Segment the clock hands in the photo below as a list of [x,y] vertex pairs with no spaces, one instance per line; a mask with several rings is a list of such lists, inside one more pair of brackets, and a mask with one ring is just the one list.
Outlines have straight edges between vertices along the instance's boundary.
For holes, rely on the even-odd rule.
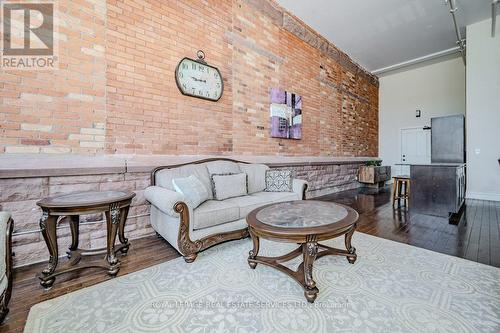
[[202,82],[206,83],[206,80],[199,79],[195,77],[192,76],[192,79],[196,80],[194,81]]
[[188,58],[183,58],[178,64],[175,72],[177,85],[182,94],[189,96],[200,98],[213,101],[218,101],[222,95],[224,87],[224,81],[218,69],[203,62]]

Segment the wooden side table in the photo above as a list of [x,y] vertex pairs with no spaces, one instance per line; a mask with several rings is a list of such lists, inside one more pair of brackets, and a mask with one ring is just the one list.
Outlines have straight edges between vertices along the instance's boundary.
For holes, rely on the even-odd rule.
[[[74,193],[48,198],[38,201],[37,205],[41,207],[43,212],[39,225],[50,254],[48,267],[44,269],[39,277],[41,285],[46,288],[51,288],[57,275],[86,268],[101,268],[107,270],[109,275],[114,276],[118,273],[120,263],[116,255],[118,251],[126,255],[130,245],[124,234],[125,224],[132,199],[136,193],[116,191],[92,191]],[[107,229],[107,248],[88,250],[78,248],[79,238],[79,215],[102,213],[105,212]],[[63,215],[69,218],[72,240],[67,256],[70,260],[57,270],[58,263],[57,226],[57,219]],[[77,265],[83,256],[106,254],[103,263],[91,263],[84,265]],[[121,244],[115,246],[117,232]]]

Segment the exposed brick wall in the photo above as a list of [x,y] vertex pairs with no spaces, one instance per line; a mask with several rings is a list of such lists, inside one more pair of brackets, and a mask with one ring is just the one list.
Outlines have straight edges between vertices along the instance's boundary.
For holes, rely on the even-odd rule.
[[[169,1],[137,0],[63,0],[58,2],[62,17],[59,37],[60,69],[52,72],[0,72],[0,153],[126,153],[149,154],[236,154],[326,156],[377,156],[378,102],[378,81],[355,64],[343,53],[296,18],[268,0],[191,0]],[[183,96],[177,89],[174,78],[174,68],[183,56],[194,57],[198,49],[204,49],[209,64],[219,67],[224,79],[225,90],[222,99],[216,103]],[[303,139],[298,141],[269,138],[269,91],[270,87],[280,87],[303,96]]]
[[106,80],[105,45],[106,25],[106,7],[103,1],[68,1],[59,1],[58,9],[62,20],[57,37],[59,44],[60,69],[52,71],[0,71],[0,152],[13,153],[95,153],[104,150],[106,114],[105,92]]
[[[150,173],[136,172],[125,172],[102,175],[68,176],[30,178],[0,179],[0,209],[11,213],[15,222],[14,227],[13,245],[15,254],[14,265],[18,266],[41,261],[46,261],[48,257],[48,250],[39,230],[39,220],[42,214],[41,209],[35,204],[40,198],[79,191],[104,190],[127,190],[136,192],[136,196],[133,200],[126,225],[126,238],[134,239],[149,235],[154,233],[149,221],[150,206],[144,196],[144,189],[151,184]],[[296,178],[307,180],[309,184],[307,196],[309,198],[353,188],[360,186],[356,178],[360,163],[347,164],[313,165],[284,167],[278,168],[292,170]],[[80,217],[80,248],[94,248],[106,247],[106,228],[102,214],[95,214]],[[71,235],[68,223],[64,218],[58,225],[58,238],[59,254],[63,257],[71,241]]]

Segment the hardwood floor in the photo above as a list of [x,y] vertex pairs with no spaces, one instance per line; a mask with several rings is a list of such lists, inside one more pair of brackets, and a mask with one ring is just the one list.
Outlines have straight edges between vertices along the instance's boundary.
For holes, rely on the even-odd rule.
[[[347,204],[360,212],[358,231],[388,239],[471,260],[494,266],[500,267],[500,203],[475,200],[467,200],[466,208],[458,225],[449,224],[447,219],[415,214],[408,214],[405,209],[392,210],[390,190],[384,190],[373,195],[363,190],[351,190],[319,198],[319,199]],[[52,289],[46,291],[41,288],[36,275],[47,265],[43,263],[15,269],[13,295],[9,306],[10,311],[4,323],[0,328],[0,332],[22,332],[30,307],[35,304],[110,279],[103,270],[84,270],[58,277]],[[120,276],[170,260],[180,255],[165,241],[154,236],[132,241],[128,256],[122,258]]]
[[370,194],[365,190],[361,189],[338,193],[322,197],[319,199],[347,204],[357,210],[360,215],[357,231],[412,245],[430,250],[471,260],[500,268],[500,202],[476,200],[467,200],[464,211],[456,225],[448,223],[449,219],[425,215],[408,213],[405,208],[393,209],[391,201],[391,193],[388,189],[376,194]]

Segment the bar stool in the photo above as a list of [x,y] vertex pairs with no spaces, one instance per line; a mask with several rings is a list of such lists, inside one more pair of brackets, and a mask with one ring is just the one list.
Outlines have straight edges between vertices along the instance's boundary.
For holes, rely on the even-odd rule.
[[410,176],[405,175],[401,175],[399,176],[395,176],[393,177],[394,181],[393,190],[393,208],[395,205],[396,201],[398,201],[398,208],[400,205],[400,200],[403,199],[406,207],[408,208],[409,207],[410,185]]

